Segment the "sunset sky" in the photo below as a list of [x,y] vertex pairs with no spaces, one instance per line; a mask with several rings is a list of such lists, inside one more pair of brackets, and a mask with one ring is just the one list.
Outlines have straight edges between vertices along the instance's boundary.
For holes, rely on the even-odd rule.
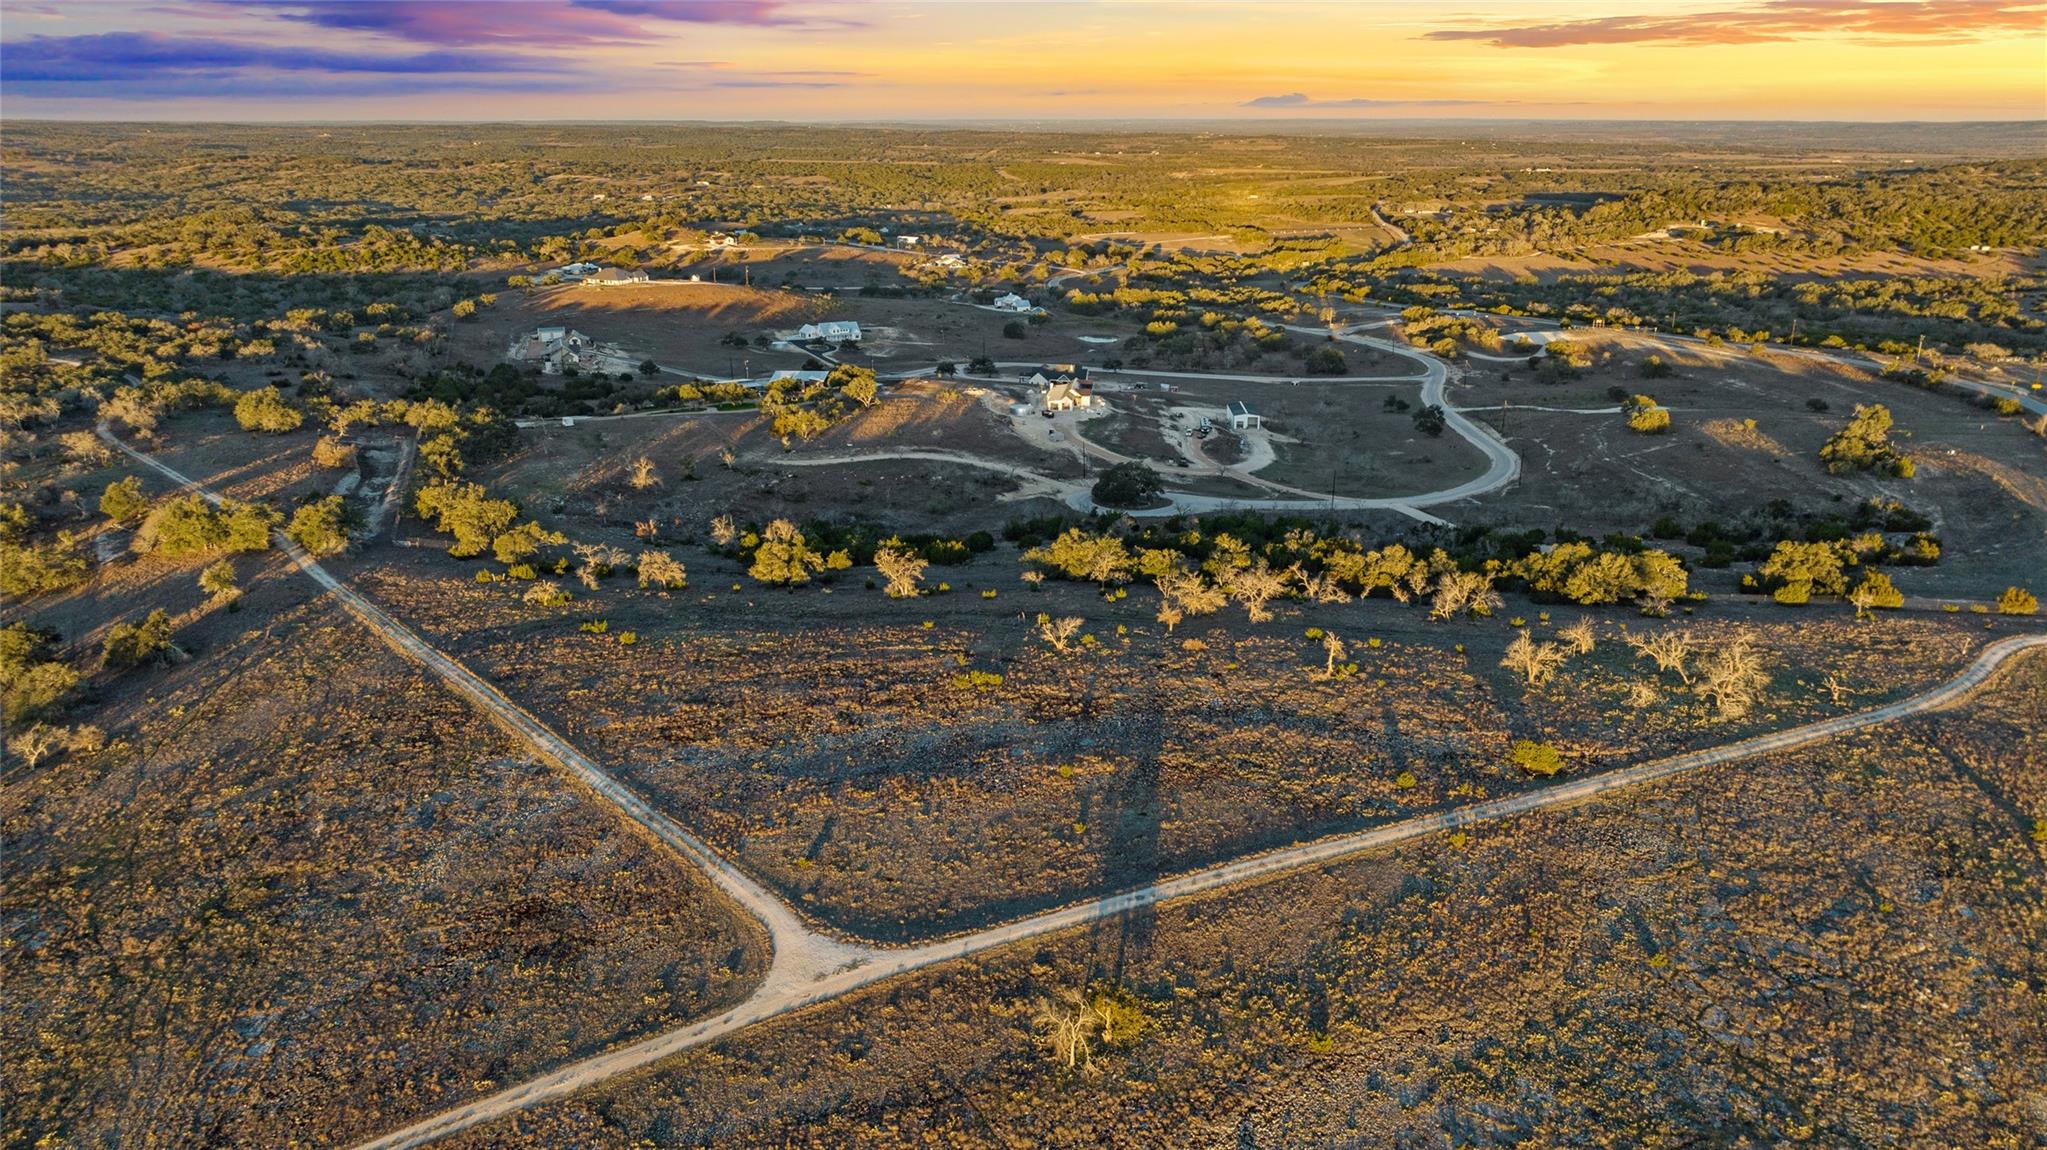
[[7,118],[871,120],[875,119],[1316,118],[2040,119],[2047,116],[2047,0],[1709,0],[1703,3],[1597,0],[1503,3],[811,3],[777,0],[533,0],[529,2],[176,0],[99,3],[0,2],[0,107]]

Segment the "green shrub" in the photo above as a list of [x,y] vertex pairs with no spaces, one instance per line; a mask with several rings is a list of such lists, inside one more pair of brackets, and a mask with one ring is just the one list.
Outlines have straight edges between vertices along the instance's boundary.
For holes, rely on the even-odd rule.
[[234,414],[242,429],[276,434],[296,430],[303,422],[303,413],[285,402],[276,387],[272,386],[243,394],[235,404]]
[[144,520],[133,544],[136,550],[172,558],[207,556],[223,552],[260,552],[270,548],[270,532],[282,518],[274,511],[262,505],[223,500],[217,508],[195,493],[175,497],[157,506]]
[[130,476],[108,485],[104,490],[99,502],[99,510],[118,525],[133,526],[141,522],[149,511],[150,501],[144,493],[139,477]]
[[1095,503],[1108,507],[1125,508],[1139,508],[1148,506],[1157,499],[1163,488],[1163,480],[1151,467],[1142,462],[1134,461],[1114,465],[1104,471],[1093,487],[1091,495]]
[[955,689],[963,691],[974,691],[985,692],[1000,687],[1005,678],[999,673],[971,670],[954,677],[952,682]]
[[1559,751],[1552,745],[1520,739],[1513,744],[1509,756],[1510,762],[1534,775],[1545,777],[1554,776],[1562,770],[1564,765]]
[[18,622],[0,630],[0,713],[8,724],[19,724],[37,717],[58,706],[75,687],[79,678],[78,673],[59,658],[56,645],[58,636],[55,632]]
[[285,532],[287,537],[314,557],[322,557],[341,553],[349,546],[351,528],[358,524],[360,518],[350,503],[340,496],[328,496],[297,508]]
[[0,593],[15,598],[28,598],[73,586],[88,579],[90,571],[89,564],[70,535],[64,533],[55,544],[40,546],[20,546],[12,544],[0,544]]
[[116,669],[132,667],[148,662],[167,662],[173,649],[171,639],[172,631],[170,619],[165,611],[160,608],[152,611],[141,623],[117,622],[108,630],[103,643],[102,660],[103,666]]

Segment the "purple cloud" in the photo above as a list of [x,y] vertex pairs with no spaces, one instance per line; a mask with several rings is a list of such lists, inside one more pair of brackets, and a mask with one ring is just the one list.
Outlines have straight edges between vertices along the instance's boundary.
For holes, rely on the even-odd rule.
[[161,34],[120,32],[63,37],[40,36],[0,43],[0,91],[25,96],[160,99],[201,95],[281,96],[384,95],[456,89],[564,88],[578,84],[558,61],[499,51],[436,51],[402,54],[354,52]]
[[1618,43],[1743,44],[1784,41],[1808,37],[1851,37],[1870,44],[1962,43],[2001,33],[2038,31],[2047,19],[2047,5],[2035,0],[1921,0],[1907,4],[1882,0],[1768,0],[1745,8],[1655,16],[1617,16],[1539,24],[1431,31],[1423,38],[1441,41],[1477,40],[1499,47],[1539,48]]
[[799,25],[809,21],[786,13],[784,0],[543,0],[525,3],[449,3],[444,0],[258,0],[260,6],[273,8],[285,19],[325,28],[381,34],[425,44],[448,46],[497,45],[574,46],[646,43],[662,37],[659,22],[759,26]]

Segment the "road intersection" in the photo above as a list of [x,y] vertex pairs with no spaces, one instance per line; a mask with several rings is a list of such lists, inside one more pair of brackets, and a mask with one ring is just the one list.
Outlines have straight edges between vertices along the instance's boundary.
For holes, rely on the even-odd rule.
[[[1790,748],[1949,706],[1967,697],[2010,658],[2047,645],[2047,634],[2015,636],[1987,645],[1964,671],[1934,689],[1888,704],[1716,747],[1587,775],[1521,793],[1435,812],[1241,858],[973,932],[909,946],[879,946],[824,930],[644,799],[502,692],[347,585],[280,533],[276,541],[296,567],[393,649],[417,662],[531,748],[695,868],[758,922],[773,952],[766,976],[750,997],[724,1012],[567,1065],[361,1144],[356,1150],[393,1150],[421,1146],[562,1098],[769,1020],[917,970],[1128,913],[1133,910],[1273,877],[1474,824],[1591,801],[1608,794],[1716,765]],[[125,455],[216,505],[221,497],[197,481],[119,439],[104,422],[99,436]]]

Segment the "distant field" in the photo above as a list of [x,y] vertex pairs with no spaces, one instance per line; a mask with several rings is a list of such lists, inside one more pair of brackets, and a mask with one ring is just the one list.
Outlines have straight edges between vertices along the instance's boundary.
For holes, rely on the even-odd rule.
[[[1572,335],[1613,353],[1610,361],[1562,384],[1542,384],[1523,364],[1469,360],[1451,391],[1452,401],[1505,434],[1523,458],[1522,478],[1489,512],[1501,520],[1536,512],[1540,522],[1592,533],[1639,532],[1666,513],[1692,524],[1710,517],[1734,523],[1780,497],[1804,511],[1844,513],[1871,497],[1896,498],[1933,516],[1948,551],[1938,566],[1897,573],[1898,582],[1915,594],[1993,596],[2006,585],[2036,579],[2032,550],[2047,532],[2047,493],[2017,477],[2047,468],[2041,440],[2018,425],[1951,395],[1938,395],[1864,371],[1788,356],[1671,345],[1646,336],[1587,329]],[[1917,477],[1904,482],[1866,475],[1830,476],[1819,463],[1818,448],[1847,422],[1857,404],[1884,404],[1893,414],[1898,441],[1921,463]],[[1540,411],[1536,407],[1595,408],[1614,406],[1610,386],[1649,394],[1672,410],[1672,433],[1647,437],[1630,432],[1618,413],[1587,415]],[[1642,379],[1637,365],[1657,353],[1675,369],[1668,379]],[[1821,413],[1807,407],[1814,398],[1828,404]]]

